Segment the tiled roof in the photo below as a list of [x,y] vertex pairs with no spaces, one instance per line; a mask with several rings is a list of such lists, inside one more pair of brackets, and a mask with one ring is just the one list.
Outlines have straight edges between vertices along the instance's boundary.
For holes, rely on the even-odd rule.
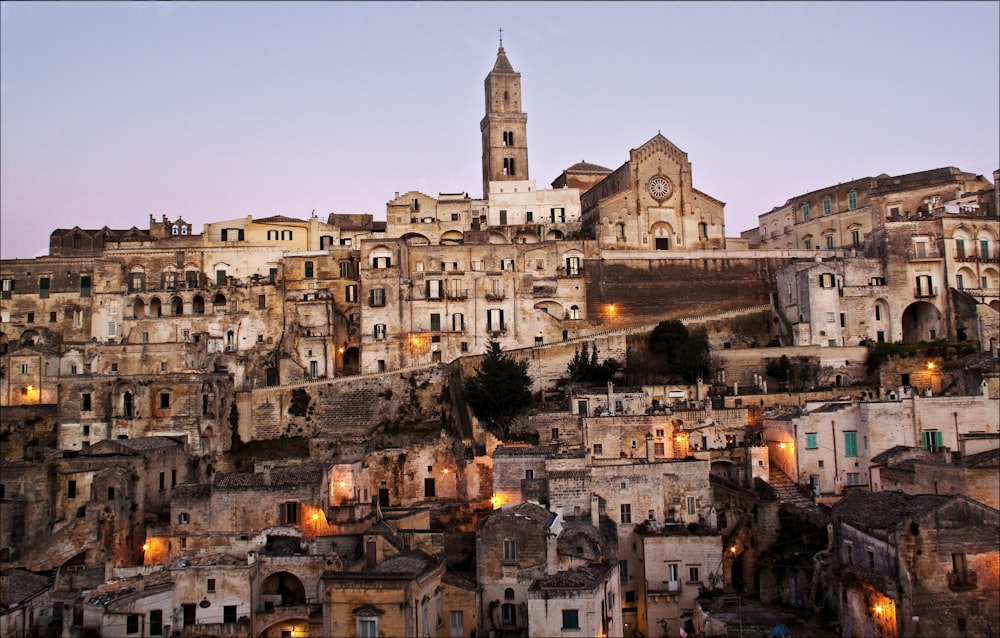
[[255,222],[262,223],[297,223],[299,224],[306,223],[306,220],[297,219],[281,215],[268,216],[270,217],[256,219]]
[[604,579],[611,568],[611,565],[589,565],[561,572],[538,579],[532,584],[531,589],[535,590],[546,589],[591,589]]
[[492,72],[509,73],[516,73],[508,60],[502,45],[498,51],[497,59]]
[[141,589],[145,590],[163,585],[172,585],[173,581],[169,572],[164,570],[146,575],[142,575],[122,580],[117,580],[100,585],[91,591],[87,602],[97,605],[104,605],[120,597],[137,592]]
[[501,445],[494,450],[494,458],[499,457],[548,456],[553,455],[558,450],[558,446],[550,445],[537,445],[511,446]]
[[612,173],[611,169],[584,161],[581,161],[567,168],[565,172],[582,173],[596,173],[603,174]]
[[967,467],[996,467],[1000,462],[1000,448],[995,449],[967,456],[962,460],[962,464]]
[[859,527],[870,529],[890,530],[896,527],[907,517],[917,516],[938,506],[953,497],[946,495],[910,495],[896,491],[883,491],[879,492],[852,492],[834,505],[831,512],[833,517]]
[[43,590],[48,588],[50,580],[47,576],[21,569],[9,569],[0,571],[0,608],[8,608],[26,600]]
[[131,450],[138,451],[148,451],[172,449],[183,447],[182,443],[170,437],[162,436],[150,436],[146,437],[123,439],[115,439],[114,443]]
[[430,559],[424,555],[418,554],[401,554],[389,558],[376,565],[373,571],[377,573],[398,574],[406,574],[415,575],[419,574],[429,567],[433,563]]
[[275,487],[292,487],[306,485],[319,485],[322,480],[323,471],[321,466],[317,464],[307,463],[305,464],[271,468],[260,472],[239,472],[225,474],[217,473],[214,478],[214,486],[221,488],[235,489],[244,488]]

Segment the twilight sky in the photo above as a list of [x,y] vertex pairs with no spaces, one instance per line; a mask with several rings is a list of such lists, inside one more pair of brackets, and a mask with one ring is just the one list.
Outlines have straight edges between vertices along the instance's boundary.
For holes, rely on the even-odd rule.
[[148,228],[149,215],[181,216],[201,232],[204,223],[246,216],[371,212],[380,220],[395,191],[462,192],[481,197],[480,121],[484,114],[483,80],[495,61],[500,26],[509,60],[522,77],[523,106],[528,115],[529,175],[545,188],[562,170],[581,159],[615,169],[658,130],[689,155],[695,187],[725,202],[728,237],[756,225],[756,216],[798,194],[867,175],[899,174],[950,165],[989,177],[1000,164],[1000,2],[775,3],[618,3],[588,2],[520,3],[238,3],[7,3],[0,4],[0,257],[11,258],[45,255],[54,228]]

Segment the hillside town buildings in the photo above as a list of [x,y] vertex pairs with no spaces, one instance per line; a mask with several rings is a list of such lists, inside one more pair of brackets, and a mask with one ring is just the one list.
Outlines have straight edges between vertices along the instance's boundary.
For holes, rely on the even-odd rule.
[[[1000,170],[990,180],[949,167],[905,175],[863,178],[790,198],[740,237],[726,237],[724,203],[697,188],[688,155],[657,131],[614,170],[582,160],[541,190],[528,173],[527,121],[520,78],[501,47],[485,81],[482,194],[403,192],[388,198],[384,222],[371,214],[245,217],[208,223],[200,233],[181,217],[149,216],[148,229],[56,229],[46,257],[0,260],[0,636],[633,636],[725,635],[740,627],[788,626],[797,635],[966,636],[1000,633],[1000,483],[996,476],[1000,433]],[[519,436],[497,436],[466,404],[462,390],[492,342],[525,364],[537,402],[516,424]],[[642,379],[646,343],[654,326],[677,319],[710,345],[710,369],[695,379]],[[566,366],[583,348],[624,365],[610,380],[588,385],[570,380]]]

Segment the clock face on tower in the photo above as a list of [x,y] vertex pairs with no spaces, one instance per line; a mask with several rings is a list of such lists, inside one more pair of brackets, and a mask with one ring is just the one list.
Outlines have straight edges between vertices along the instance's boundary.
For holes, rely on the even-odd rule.
[[648,190],[651,196],[658,201],[662,201],[668,198],[671,194],[672,190],[672,186],[668,178],[662,175],[655,175],[648,183]]

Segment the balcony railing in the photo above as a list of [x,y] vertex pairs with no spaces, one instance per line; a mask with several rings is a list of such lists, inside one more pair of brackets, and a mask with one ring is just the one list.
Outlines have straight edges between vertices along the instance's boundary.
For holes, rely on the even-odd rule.
[[915,289],[914,296],[918,298],[924,298],[933,297],[937,296],[937,289],[932,286],[924,288],[925,287],[916,287]]
[[974,571],[968,571],[964,572],[956,572],[948,573],[947,576],[949,589],[954,590],[969,590],[977,588],[977,573]]

